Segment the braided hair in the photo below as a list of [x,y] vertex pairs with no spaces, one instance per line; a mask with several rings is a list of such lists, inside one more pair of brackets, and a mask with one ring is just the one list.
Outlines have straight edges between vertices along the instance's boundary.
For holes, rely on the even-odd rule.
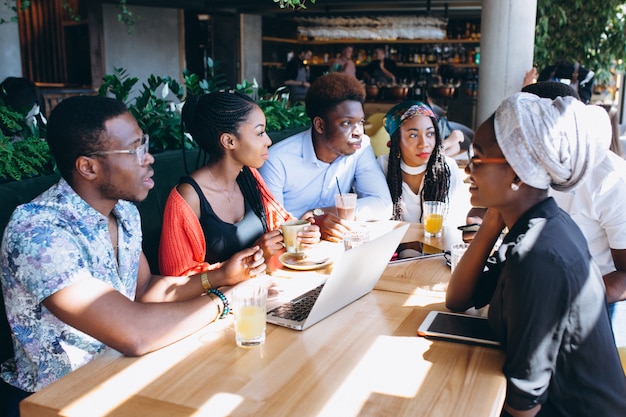
[[[183,131],[187,131],[199,146],[204,155],[199,155],[195,168],[219,160],[224,157],[225,151],[220,142],[220,137],[224,132],[237,136],[239,128],[253,110],[260,107],[248,96],[236,91],[221,91],[208,94],[188,97],[183,107],[182,112]],[[260,219],[265,233],[269,228],[265,209],[261,201],[259,186],[249,167],[244,166],[237,178],[237,182],[241,190],[245,200],[251,207],[256,216]]]
[[[420,203],[423,212],[423,201],[437,201],[448,202],[449,196],[451,172],[449,167],[445,160],[445,156],[443,148],[443,142],[435,114],[421,102],[405,102],[396,106],[386,114],[385,127],[390,134],[390,149],[387,174],[387,181],[393,204],[393,220],[402,220],[402,209],[401,204],[402,186],[401,153],[400,144],[401,138],[400,127],[405,120],[414,117],[429,117],[434,127],[436,140],[434,149],[427,163],[424,179],[424,185],[420,193]],[[416,106],[418,110],[410,113]]]

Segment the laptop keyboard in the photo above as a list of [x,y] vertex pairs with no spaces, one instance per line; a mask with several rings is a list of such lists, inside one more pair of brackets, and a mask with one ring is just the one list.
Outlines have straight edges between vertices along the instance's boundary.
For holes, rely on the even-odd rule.
[[307,318],[321,291],[323,284],[290,301],[279,306],[268,312],[268,314],[285,319],[296,321],[301,321]]

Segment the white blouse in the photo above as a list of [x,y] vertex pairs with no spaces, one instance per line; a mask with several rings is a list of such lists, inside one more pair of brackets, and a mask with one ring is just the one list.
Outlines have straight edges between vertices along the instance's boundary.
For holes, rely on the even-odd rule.
[[[466,223],[466,216],[470,206],[469,201],[469,197],[465,189],[461,172],[455,160],[446,156],[445,161],[448,165],[451,171],[448,212],[445,219],[445,223],[451,225],[461,225]],[[402,186],[402,194],[400,202],[402,210],[402,221],[420,223],[421,210],[420,195],[424,183],[422,178],[418,193],[414,193],[408,184],[403,181]],[[388,168],[389,154],[380,155],[377,159],[386,177]]]

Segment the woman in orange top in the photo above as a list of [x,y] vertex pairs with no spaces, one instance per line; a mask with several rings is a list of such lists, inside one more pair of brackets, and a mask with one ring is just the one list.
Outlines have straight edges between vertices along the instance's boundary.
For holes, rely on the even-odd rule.
[[[282,248],[282,236],[279,229],[281,224],[293,218],[271,195],[257,170],[268,157],[268,149],[272,142],[265,132],[266,119],[263,112],[255,102],[247,96],[236,92],[217,92],[189,98],[183,107],[182,118],[187,130],[203,151],[210,156],[208,163],[181,180],[178,186],[172,190],[166,204],[159,253],[159,266],[161,274],[172,275],[189,275],[217,268],[237,252],[248,247],[258,247],[266,260]],[[320,242],[319,226],[309,225],[298,236],[303,244],[310,245]],[[211,282],[211,286],[219,286],[220,282]]]

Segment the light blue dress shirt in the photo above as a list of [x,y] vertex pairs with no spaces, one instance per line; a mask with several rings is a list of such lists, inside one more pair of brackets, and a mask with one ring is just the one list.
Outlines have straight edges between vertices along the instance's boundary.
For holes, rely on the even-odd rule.
[[335,206],[334,197],[338,192],[338,182],[342,193],[356,192],[358,196],[356,214],[357,220],[388,220],[392,214],[392,203],[385,177],[376,159],[367,135],[363,135],[361,148],[351,155],[340,156],[330,164],[319,160],[314,152],[311,128],[271,146],[269,150],[269,158],[259,170],[273,195],[290,212],[299,218],[307,211],[315,208]]

